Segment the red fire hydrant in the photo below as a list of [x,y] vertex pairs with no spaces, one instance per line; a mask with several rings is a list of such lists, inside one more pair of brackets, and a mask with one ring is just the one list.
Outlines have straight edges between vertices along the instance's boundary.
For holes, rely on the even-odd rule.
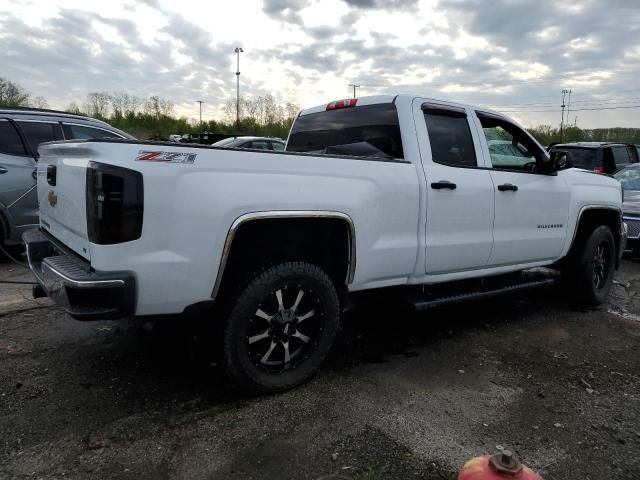
[[494,455],[486,455],[474,458],[468,461],[459,472],[458,476],[458,480],[502,480],[506,479],[519,480],[543,480],[542,477],[529,468],[522,465],[514,454],[508,450],[504,450]]

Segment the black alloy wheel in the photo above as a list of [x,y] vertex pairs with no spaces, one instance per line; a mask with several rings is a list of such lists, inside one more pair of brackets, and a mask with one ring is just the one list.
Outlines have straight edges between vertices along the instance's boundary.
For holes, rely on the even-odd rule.
[[338,329],[339,321],[339,299],[333,282],[325,272],[316,266],[305,262],[287,262],[276,265],[256,274],[230,305],[230,313],[225,320],[223,336],[223,364],[230,378],[243,389],[255,393],[266,393],[282,391],[301,384],[311,378],[328,354]]

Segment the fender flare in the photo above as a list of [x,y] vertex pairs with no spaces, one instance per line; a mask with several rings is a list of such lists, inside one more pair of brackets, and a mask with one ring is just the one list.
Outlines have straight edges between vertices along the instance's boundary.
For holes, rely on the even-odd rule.
[[301,218],[324,219],[337,219],[346,223],[348,227],[348,239],[349,243],[348,248],[348,267],[345,284],[352,284],[355,273],[356,263],[356,235],[354,222],[350,216],[342,212],[334,211],[310,210],[272,210],[247,213],[236,218],[228,230],[225,240],[221,257],[211,298],[215,299],[220,289],[225,269],[231,250],[232,245],[235,235],[240,227],[244,224],[253,221],[268,219],[282,219]]
[[[620,227],[621,231],[617,232],[613,231],[614,236],[618,235],[622,236],[624,228],[623,212],[621,208],[607,205],[585,205],[580,209],[570,243],[565,256],[569,256],[571,253],[576,241],[578,233],[584,213],[593,210],[608,210],[617,213],[619,217]],[[616,250],[621,246],[616,245]]]

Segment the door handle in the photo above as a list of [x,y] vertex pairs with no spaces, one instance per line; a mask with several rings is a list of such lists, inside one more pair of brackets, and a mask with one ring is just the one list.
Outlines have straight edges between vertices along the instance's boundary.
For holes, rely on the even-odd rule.
[[5,167],[1,167],[0,165],[0,174],[4,174],[8,172],[8,171]]
[[497,187],[499,191],[514,191],[514,192],[518,190],[518,186],[508,183],[500,185]]
[[458,187],[457,186],[456,184],[449,181],[442,180],[440,181],[431,183],[431,188],[436,189],[447,189],[454,190]]

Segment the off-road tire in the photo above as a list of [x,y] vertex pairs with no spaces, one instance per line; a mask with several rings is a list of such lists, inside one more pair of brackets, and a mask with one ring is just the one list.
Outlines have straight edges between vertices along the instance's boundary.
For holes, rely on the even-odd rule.
[[[291,389],[309,380],[317,371],[329,352],[339,327],[339,299],[333,282],[325,272],[316,266],[305,262],[288,262],[275,265],[254,275],[235,297],[230,302],[223,328],[222,364],[227,374],[238,387],[249,393],[272,393]],[[271,350],[274,357],[282,357],[282,370],[268,371],[269,366],[263,364],[264,357],[258,359],[262,352],[256,354],[253,350],[260,347],[268,351],[273,343],[278,344]],[[303,349],[295,363],[287,361],[291,344]],[[302,326],[302,310],[295,316],[295,305],[314,313]],[[257,341],[253,339],[277,328],[278,332]],[[294,335],[284,337],[287,323]],[[314,326],[316,335],[311,335],[311,330],[301,331],[310,325]],[[304,292],[299,304],[295,301],[300,291]],[[309,339],[307,346],[296,334]],[[273,317],[268,320],[264,317],[263,312]],[[286,303],[286,309],[276,309]],[[267,363],[272,359],[267,355]],[[287,344],[285,352],[284,339]]]
[[616,249],[614,237],[609,227],[602,225],[593,230],[579,250],[574,253],[573,257],[568,263],[564,274],[566,283],[575,300],[585,305],[596,306],[602,304],[607,297],[614,278]]

